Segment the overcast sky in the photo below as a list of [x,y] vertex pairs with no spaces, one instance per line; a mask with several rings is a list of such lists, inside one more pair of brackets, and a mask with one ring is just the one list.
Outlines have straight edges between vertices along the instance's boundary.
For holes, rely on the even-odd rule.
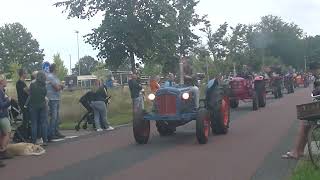
[[[77,61],[77,42],[75,30],[79,30],[80,57],[87,55],[96,56],[97,52],[93,50],[91,46],[84,43],[82,36],[91,32],[91,29],[96,27],[101,23],[102,17],[96,17],[90,20],[83,20],[71,19],[67,20],[66,15],[61,13],[62,9],[52,6],[53,3],[60,0],[0,0],[0,27],[6,23],[20,22],[38,41],[44,50],[46,61],[51,61],[54,54],[59,52],[67,67],[69,68],[69,55],[71,55],[72,67]],[[201,0],[197,10],[199,14],[208,14],[210,20],[215,29],[220,24],[227,21],[231,26],[241,22],[246,24],[258,22],[261,16],[271,14],[281,16],[284,20],[296,23],[309,35],[315,35],[320,34],[320,0]]]

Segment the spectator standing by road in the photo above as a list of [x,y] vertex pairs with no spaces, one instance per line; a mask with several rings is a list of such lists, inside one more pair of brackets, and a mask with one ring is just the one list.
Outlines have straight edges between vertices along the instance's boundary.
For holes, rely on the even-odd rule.
[[30,88],[30,101],[29,105],[31,117],[31,135],[32,143],[36,144],[37,140],[37,136],[39,133],[41,137],[43,141],[43,145],[46,146],[48,141],[48,110],[46,97],[47,93],[46,84],[46,75],[42,72],[38,72],[35,82],[31,83]]
[[50,68],[50,72],[47,76],[47,96],[49,100],[49,114],[50,118],[49,129],[49,140],[62,138],[66,137],[59,132],[60,116],[59,117],[60,107],[61,91],[62,91],[64,87],[61,83],[59,79],[56,74],[57,72],[56,66],[55,64],[51,64]]
[[0,75],[0,167],[4,167],[5,165],[1,160],[5,159],[9,159],[13,157],[9,155],[6,150],[8,144],[10,140],[10,137],[11,129],[8,111],[8,109],[10,106],[11,102],[11,98],[6,95],[5,92],[5,88],[7,84],[7,82],[4,75]]
[[101,85],[103,86],[99,87],[95,93],[95,95],[93,101],[91,102],[91,106],[94,111],[94,117],[95,125],[96,129],[98,132],[103,130],[104,129],[111,131],[109,130],[113,130],[115,129],[111,126],[110,125],[107,119],[107,104],[106,106],[109,97],[107,93],[107,89],[106,85]]
[[131,78],[128,83],[129,85],[130,92],[133,104],[133,112],[136,112],[140,109],[144,109],[143,102],[144,104],[142,95],[141,97],[142,86],[138,80],[137,74],[132,74]]
[[23,116],[23,126],[24,128],[28,128],[29,126],[29,121],[30,119],[28,110],[25,106],[26,103],[29,95],[29,89],[26,84],[25,81],[27,74],[24,69],[19,69],[18,73],[19,75],[19,79],[16,83],[16,88],[18,100],[18,103],[22,112]]

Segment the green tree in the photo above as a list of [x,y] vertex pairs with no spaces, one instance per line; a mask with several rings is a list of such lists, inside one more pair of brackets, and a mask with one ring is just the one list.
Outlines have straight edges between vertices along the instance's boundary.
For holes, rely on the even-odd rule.
[[[85,56],[81,58],[80,57],[80,75],[91,75],[96,69],[99,64],[99,61],[95,60],[93,57],[89,56]],[[77,64],[76,62],[75,68],[72,69],[72,74],[78,75],[79,73],[79,61]]]
[[106,59],[107,66],[116,69],[122,64],[130,64],[133,72],[135,69],[135,65],[137,59],[143,62],[150,60],[152,56],[156,56],[152,52],[156,49],[163,47],[159,42],[163,42],[155,38],[163,38],[170,37],[164,34],[168,31],[163,31],[161,35],[158,34],[159,30],[164,30],[169,29],[165,27],[167,16],[173,16],[174,14],[170,5],[170,0],[164,0],[160,1],[156,0],[129,0],[107,0],[103,1],[89,0],[69,0],[54,4],[57,6],[64,6],[69,13],[68,17],[89,18],[101,11],[105,13],[105,17],[100,26],[100,27],[94,29],[92,33],[86,36],[87,40],[94,48],[99,49],[98,57]]
[[205,29],[202,29],[202,31],[206,33],[207,38],[208,42],[208,46],[210,51],[214,57],[215,60],[220,60],[225,59],[228,52],[227,46],[228,44],[227,33],[228,29],[228,25],[225,21],[225,23],[220,25],[218,29],[214,32],[213,33],[212,28],[210,24],[207,24]]
[[314,36],[307,37],[305,38],[306,56],[308,62],[314,62],[316,61],[320,62],[320,36],[318,35],[313,37]]
[[66,67],[65,67],[63,62],[61,58],[59,53],[58,53],[53,56],[53,60],[56,65],[57,71],[57,75],[60,80],[64,80],[65,77],[68,73],[68,71]]
[[8,78],[14,81],[15,83],[19,78],[18,72],[20,68],[21,70],[22,66],[20,64],[16,63],[15,64],[14,62],[9,65],[9,70],[7,74],[8,74]]
[[33,38],[31,33],[19,23],[13,23],[11,24],[6,24],[0,28],[0,71],[6,72],[9,68],[10,64],[14,63],[20,65],[30,72],[37,69],[41,68],[41,65],[44,57],[43,50],[39,48],[39,44],[36,39]]
[[187,56],[198,43],[199,37],[194,32],[192,28],[198,26],[201,22],[205,22],[206,16],[205,16],[201,18],[195,11],[196,6],[198,5],[199,1],[195,0],[174,0],[173,2],[173,6],[175,9],[177,15],[176,18],[176,27],[178,39],[178,52],[180,56]]

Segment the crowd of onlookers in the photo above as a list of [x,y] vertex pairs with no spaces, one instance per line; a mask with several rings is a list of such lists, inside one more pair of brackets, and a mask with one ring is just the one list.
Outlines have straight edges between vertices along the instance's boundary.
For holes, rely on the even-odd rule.
[[[24,69],[20,69],[18,73],[19,75],[19,79],[16,83],[16,88],[19,107],[22,113],[24,129],[30,130],[31,132],[30,142],[38,145],[47,146],[49,141],[50,142],[55,139],[64,138],[64,136],[59,131],[59,126],[60,120],[59,113],[60,109],[61,91],[63,90],[64,86],[56,75],[56,65],[53,63],[50,67],[50,72],[46,74],[45,72],[41,71],[32,73],[31,78],[32,80],[28,88],[26,81],[27,74]],[[0,159],[5,159],[12,158],[8,152],[6,152],[6,147],[9,142],[11,130],[8,109],[11,105],[12,99],[5,92],[5,87],[7,86],[7,82],[5,76],[1,75],[0,84],[0,127],[1,135],[0,142],[1,146]],[[4,163],[0,163],[1,167]]]
[[[64,138],[65,136],[61,134],[59,130],[60,118],[59,114],[60,110],[61,93],[64,88],[64,86],[57,76],[56,64],[51,64],[48,73],[41,71],[32,73],[31,78],[31,82],[28,87],[26,83],[27,74],[24,69],[20,69],[18,73],[19,75],[19,79],[16,83],[16,89],[19,108],[22,114],[22,124],[23,128],[29,131],[31,135],[29,138],[29,142],[46,147],[52,140]],[[0,168],[1,167],[5,166],[1,160],[13,158],[6,150],[6,148],[10,141],[11,131],[9,112],[9,108],[12,104],[12,98],[8,96],[5,90],[7,85],[7,81],[4,75],[0,75]],[[103,129],[110,130],[114,128],[110,126],[107,120],[107,108],[105,102],[107,96],[108,98],[106,85],[101,85],[95,92],[90,104],[94,112],[95,125],[97,131],[103,131]]]

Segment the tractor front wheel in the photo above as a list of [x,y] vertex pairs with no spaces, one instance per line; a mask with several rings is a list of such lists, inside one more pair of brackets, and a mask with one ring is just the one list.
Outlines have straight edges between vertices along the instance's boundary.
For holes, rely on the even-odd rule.
[[147,144],[148,140],[149,140],[150,130],[150,121],[145,121],[143,115],[145,114],[141,111],[138,111],[134,113],[133,124],[133,131],[134,137],[137,143],[140,144]]
[[196,136],[199,143],[200,144],[206,144],[208,142],[208,138],[210,130],[210,123],[209,114],[207,110],[205,109],[200,109],[198,113],[198,114],[196,122]]

